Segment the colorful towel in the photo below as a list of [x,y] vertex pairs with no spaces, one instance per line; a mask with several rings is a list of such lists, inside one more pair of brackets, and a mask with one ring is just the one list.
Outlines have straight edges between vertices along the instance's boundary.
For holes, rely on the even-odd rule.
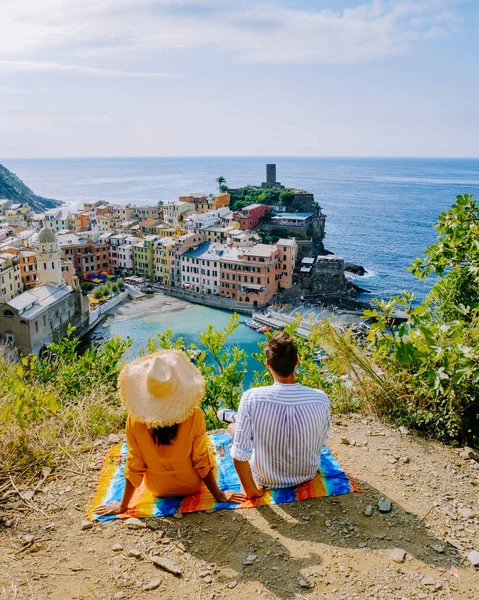
[[[253,501],[247,501],[240,505],[229,503],[217,503],[204,485],[196,495],[184,497],[171,497],[157,498],[146,489],[143,483],[135,492],[127,512],[121,515],[102,517],[95,516],[94,507],[114,500],[121,501],[125,481],[124,470],[127,454],[127,445],[125,443],[114,446],[107,455],[100,476],[98,489],[87,514],[90,519],[105,520],[116,518],[139,517],[137,518],[168,516],[179,512],[184,513],[206,510],[249,508],[260,505],[286,503],[334,495],[341,495],[360,490],[357,483],[347,475],[339,463],[333,456],[327,447],[323,447],[318,472],[314,480],[291,488],[269,490],[260,498]],[[231,437],[226,433],[209,434],[211,442],[210,450],[215,462],[215,473],[220,489],[240,491],[240,484],[230,452]]]

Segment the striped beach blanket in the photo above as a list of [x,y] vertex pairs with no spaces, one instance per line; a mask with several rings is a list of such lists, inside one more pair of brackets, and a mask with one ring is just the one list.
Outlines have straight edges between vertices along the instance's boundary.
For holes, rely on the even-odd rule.
[[[88,518],[101,521],[110,519],[134,517],[141,518],[166,516],[175,514],[209,510],[247,508],[263,505],[286,503],[334,495],[341,495],[360,490],[355,480],[349,477],[327,447],[323,447],[317,474],[313,480],[294,487],[269,490],[260,498],[253,501],[247,501],[240,505],[229,503],[217,503],[204,485],[197,494],[185,497],[169,497],[159,498],[152,495],[143,484],[136,491],[125,514],[112,516],[99,517],[94,514],[94,507],[114,500],[121,501],[125,482],[124,471],[128,451],[127,443],[112,446],[105,459],[103,468],[100,474],[98,488],[88,511]],[[215,463],[215,473],[220,489],[240,491],[240,482],[230,453],[231,437],[226,433],[214,433],[209,435],[211,443],[210,451]]]

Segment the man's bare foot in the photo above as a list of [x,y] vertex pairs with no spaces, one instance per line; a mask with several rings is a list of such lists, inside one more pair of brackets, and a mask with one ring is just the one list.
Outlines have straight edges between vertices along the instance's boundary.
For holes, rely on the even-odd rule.
[[97,506],[95,509],[95,514],[102,516],[121,514],[121,503],[117,501],[113,501],[109,503]]

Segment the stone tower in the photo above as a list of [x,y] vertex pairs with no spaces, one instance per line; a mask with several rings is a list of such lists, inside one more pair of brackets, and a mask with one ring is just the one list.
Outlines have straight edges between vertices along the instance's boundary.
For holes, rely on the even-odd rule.
[[266,184],[269,186],[274,186],[276,183],[276,164],[266,164]]
[[280,183],[276,181],[276,164],[266,164],[266,181],[261,184],[262,188],[268,188],[266,187],[277,189],[281,189],[284,187]]
[[60,286],[63,282],[62,277],[60,255],[57,239],[54,232],[50,228],[45,226],[40,230],[37,243],[37,267],[38,287],[46,284]]

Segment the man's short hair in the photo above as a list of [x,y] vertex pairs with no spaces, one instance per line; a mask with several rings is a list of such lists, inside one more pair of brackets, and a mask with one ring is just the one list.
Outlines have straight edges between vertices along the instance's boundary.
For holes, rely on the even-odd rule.
[[267,361],[273,371],[282,377],[288,377],[293,373],[298,361],[298,352],[296,343],[290,335],[283,331],[280,331],[271,336],[265,345],[264,349]]

